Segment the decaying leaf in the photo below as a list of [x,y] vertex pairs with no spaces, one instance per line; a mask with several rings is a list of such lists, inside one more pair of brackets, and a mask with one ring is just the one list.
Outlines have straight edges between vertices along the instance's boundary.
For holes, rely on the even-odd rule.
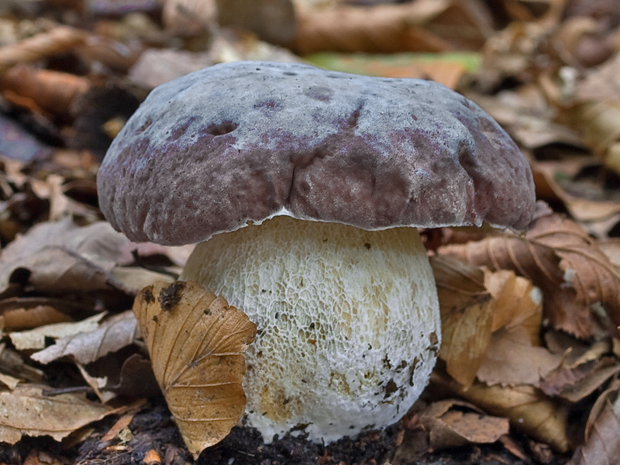
[[476,407],[465,402],[453,400],[446,400],[432,403],[420,414],[420,423],[429,433],[430,445],[433,450],[438,450],[448,447],[452,447],[470,443],[493,443],[509,431],[509,419],[485,415]]
[[0,289],[4,289],[17,276],[38,290],[56,293],[67,291],[75,291],[84,292],[117,289],[130,293],[137,291],[136,286],[145,280],[145,274],[150,278],[166,279],[165,275],[136,268],[127,270],[117,266],[138,247],[123,235],[113,230],[108,222],[97,222],[81,228],[68,217],[61,221],[41,223],[30,229],[28,233],[14,241],[5,248],[0,256]]
[[467,389],[442,374],[435,372],[432,376],[431,381],[451,390],[466,400],[478,406],[491,414],[508,418],[513,426],[517,427],[538,440],[550,445],[555,449],[561,452],[568,452],[573,446],[568,433],[568,419],[569,409],[565,404],[551,400],[537,388],[525,385],[513,386],[487,386],[481,383],[475,383]]
[[245,396],[242,386],[242,381],[245,370],[245,360],[243,354],[255,337],[256,327],[242,311],[228,305],[223,297],[217,297],[194,282],[176,282],[172,284],[159,282],[142,290],[137,297],[133,309],[138,320],[151,357],[154,373],[189,450],[196,458],[203,449],[221,441],[239,421],[245,409]]
[[558,367],[563,359],[562,354],[553,354],[546,348],[533,346],[527,331],[522,327],[518,327],[512,330],[502,329],[493,334],[489,347],[477,373],[477,379],[489,385],[501,384],[506,385],[512,385],[527,384],[533,386],[539,386],[542,378]]
[[491,338],[493,318],[493,303],[490,295],[484,285],[484,272],[480,269],[463,262],[445,257],[437,256],[430,259],[437,284],[442,321],[442,333],[443,341],[439,355],[446,363],[448,373],[466,387],[472,384]]
[[13,332],[9,334],[12,344],[19,350],[43,349],[46,346],[45,339],[49,337],[54,338],[70,338],[79,334],[91,332],[98,328],[99,322],[105,315],[105,313],[100,313],[78,322],[59,323],[42,326],[31,330],[19,332]]
[[440,253],[454,256],[473,264],[486,266],[495,270],[502,269],[513,270],[531,281],[543,291],[543,308],[553,327],[566,331],[579,337],[589,337],[592,333],[592,323],[589,306],[600,301],[615,324],[620,324],[620,295],[617,291],[620,286],[620,273],[597,247],[595,243],[577,223],[556,214],[538,217],[524,236],[505,234],[462,245],[449,245],[439,249]]
[[74,431],[92,422],[97,421],[118,411],[95,402],[88,401],[85,397],[77,394],[64,394],[56,396],[44,396],[41,386],[31,385],[20,385],[10,392],[0,392],[0,442],[15,444],[23,435],[32,436],[39,436],[48,435],[59,441]]
[[491,30],[491,19],[485,9],[477,2],[462,2],[446,0],[420,0],[400,5],[386,4],[363,8],[344,5],[329,9],[305,9],[299,11],[295,47],[302,55],[326,50],[352,52],[389,53],[400,51],[427,51],[436,52],[457,49],[478,50]]
[[[503,270],[492,272],[446,256],[439,255],[430,259],[437,284],[442,321],[443,341],[439,357],[446,361],[446,371],[464,386],[470,386],[474,381],[484,360],[489,358],[489,346],[492,340],[492,333],[504,327],[522,329],[529,344],[537,344],[541,321],[541,312],[539,292],[530,282],[510,271]],[[503,352],[493,353],[501,357]],[[495,340],[501,340],[500,336],[495,336]]]
[[100,324],[74,334],[57,339],[55,344],[31,356],[32,359],[44,364],[49,363],[62,357],[68,356],[79,363],[84,365],[92,362],[110,353],[121,349],[135,342],[139,336],[138,324],[132,312],[128,311],[114,316]]
[[42,223],[34,227],[25,235],[17,239],[4,249],[0,258],[2,265],[0,269],[0,287],[5,288],[16,269],[24,269],[30,272],[28,282],[40,290],[49,290],[57,292],[79,288],[83,290],[102,289],[110,289],[108,273],[114,268],[116,261],[131,245],[130,241],[120,233],[115,232],[108,223],[100,222],[81,228],[68,218],[56,223]]
[[620,454],[620,401],[610,402],[610,395],[617,395],[618,385],[617,380],[615,384],[600,396],[591,412],[586,431],[586,439],[585,444],[578,448],[572,458],[571,465],[585,465],[608,464],[616,463]]

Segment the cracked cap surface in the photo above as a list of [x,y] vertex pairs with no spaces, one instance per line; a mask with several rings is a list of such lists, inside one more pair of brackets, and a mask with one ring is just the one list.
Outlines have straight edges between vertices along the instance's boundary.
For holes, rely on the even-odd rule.
[[109,223],[135,241],[153,241],[171,246],[204,241],[216,233],[235,230],[251,221],[259,222],[277,215],[347,224],[369,230],[401,226],[428,227],[491,224],[519,229],[525,228],[533,215],[535,202],[534,184],[528,163],[514,142],[496,122],[473,102],[437,83],[414,79],[377,78],[322,70],[309,65],[294,63],[238,62],[208,67],[160,86],[152,92],[114,140],[98,172],[100,206]]

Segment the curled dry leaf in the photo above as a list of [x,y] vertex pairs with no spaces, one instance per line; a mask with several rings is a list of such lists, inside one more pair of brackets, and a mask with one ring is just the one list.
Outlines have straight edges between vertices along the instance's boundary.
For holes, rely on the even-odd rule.
[[127,268],[117,266],[126,260],[138,246],[113,229],[109,223],[100,221],[83,227],[77,226],[70,217],[57,222],[45,222],[32,227],[25,235],[18,238],[5,248],[0,256],[0,289],[4,289],[16,276],[27,278],[28,284],[37,290],[56,294],[68,291],[86,292],[117,289],[130,294],[137,292],[136,286],[147,279],[157,278],[163,280],[167,276],[137,268]]
[[575,403],[580,401],[591,394],[598,389],[610,379],[620,373],[620,365],[615,357],[604,357],[598,360],[593,360],[572,366],[565,366],[564,364],[546,375],[540,385],[541,390],[551,396],[558,396]]
[[493,334],[489,347],[477,373],[478,380],[490,385],[500,384],[505,385],[513,385],[526,384],[538,387],[542,378],[558,367],[563,359],[562,354],[553,354],[546,348],[533,346],[527,331],[522,327],[518,327],[512,330],[502,329]]
[[23,435],[32,436],[42,436],[47,435],[59,441],[78,429],[88,424],[101,419],[118,411],[97,403],[86,400],[85,396],[74,394],[63,394],[56,396],[45,396],[40,386],[32,385],[20,385],[10,392],[0,392],[0,442],[15,444]]
[[618,381],[616,380],[597,400],[595,406],[592,408],[586,429],[586,437],[585,444],[578,448],[572,458],[570,465],[585,465],[608,464],[616,463],[620,454],[620,400],[616,399],[614,403],[610,402],[610,396],[618,394]]
[[430,446],[434,451],[449,447],[459,446],[469,443],[492,443],[496,441],[503,435],[508,434],[509,430],[509,419],[485,415],[478,409],[472,405],[465,402],[453,400],[446,400],[432,403],[420,414],[420,422],[424,429],[429,432]]
[[105,315],[105,311],[80,321],[76,322],[72,322],[58,323],[41,326],[31,330],[8,333],[11,341],[17,350],[30,350],[34,349],[39,350],[45,348],[46,344],[46,338],[70,338],[79,334],[91,332],[98,328],[99,322]]
[[[90,84],[87,78],[67,73],[40,69],[24,64],[19,64],[10,69],[0,80],[0,88],[7,99],[19,105],[21,99],[27,99],[42,110],[49,113],[66,115],[70,113],[70,108],[74,101],[85,93],[88,89]],[[15,100],[10,97],[16,95],[20,98]]]
[[242,311],[228,305],[225,299],[203,289],[199,284],[192,282],[176,282],[172,284],[159,282],[142,290],[136,298],[133,309],[138,320],[151,357],[154,373],[189,450],[196,458],[202,450],[222,440],[238,422],[243,414],[246,400],[242,385],[245,368],[244,352],[253,341],[256,333],[256,327]]
[[442,52],[454,49],[478,50],[492,29],[492,22],[487,10],[476,2],[462,2],[446,0],[420,0],[400,5],[384,4],[365,8],[344,5],[329,9],[305,9],[299,11],[295,47],[301,55],[324,51],[390,53],[400,51],[421,51]]
[[600,301],[615,325],[620,324],[620,295],[617,291],[620,286],[620,272],[597,247],[595,243],[578,224],[557,214],[538,217],[524,236],[505,234],[462,245],[450,245],[439,248],[439,253],[454,256],[473,264],[487,266],[494,270],[507,269],[527,278],[542,290],[544,311],[554,328],[560,329],[580,337],[589,337],[592,333],[592,323],[589,306]]
[[139,336],[138,324],[132,312],[126,311],[111,318],[96,327],[57,339],[55,344],[41,351],[31,355],[32,360],[46,364],[63,357],[69,357],[81,364],[86,365],[108,354],[119,350],[135,342]]
[[[597,154],[608,167],[620,174],[620,57],[616,56],[597,68],[582,81],[577,84],[568,108],[563,108],[562,114],[567,118],[570,125],[580,130],[583,143]],[[567,102],[561,102],[565,106]]]
[[440,306],[442,325],[442,335],[443,341],[439,355],[446,363],[447,372],[464,386],[468,386],[472,384],[490,341],[493,322],[493,303],[490,295],[484,285],[484,272],[478,268],[449,257],[435,256],[430,260],[437,284]]
[[76,46],[84,43],[88,35],[79,29],[63,26],[36,35],[32,37],[8,46],[3,47],[0,51],[0,73],[5,72],[14,65],[20,63],[35,62],[41,59],[63,53]]
[[499,385],[487,386],[481,383],[475,383],[467,389],[442,374],[435,372],[430,380],[448,389],[468,401],[478,406],[491,414],[508,418],[513,426],[517,427],[538,440],[550,445],[555,449],[564,453],[573,448],[568,432],[568,419],[569,409],[565,404],[553,401],[535,387],[524,385],[503,387]]
[[453,258],[439,255],[430,259],[437,284],[443,328],[443,342],[439,355],[446,363],[446,371],[465,387],[472,385],[484,360],[489,358],[487,354],[492,338],[492,333],[502,328],[521,328],[525,334],[529,344],[537,344],[541,321],[541,310],[539,292],[530,282],[508,271],[491,272]]

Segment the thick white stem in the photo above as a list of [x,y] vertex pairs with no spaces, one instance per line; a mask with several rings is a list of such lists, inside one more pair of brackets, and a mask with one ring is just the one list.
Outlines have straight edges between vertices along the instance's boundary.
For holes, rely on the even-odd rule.
[[243,383],[248,401],[246,411],[249,424],[259,429],[266,440],[300,426],[315,440],[332,441],[368,428],[382,428],[397,421],[411,407],[427,383],[434,365],[440,337],[439,309],[434,279],[418,232],[410,227],[371,232],[340,224],[303,221],[287,217],[277,217],[258,226],[248,226],[237,231],[218,235],[196,247],[180,279],[194,280],[227,299],[230,304],[245,311],[258,327],[258,337],[246,355],[248,369]]

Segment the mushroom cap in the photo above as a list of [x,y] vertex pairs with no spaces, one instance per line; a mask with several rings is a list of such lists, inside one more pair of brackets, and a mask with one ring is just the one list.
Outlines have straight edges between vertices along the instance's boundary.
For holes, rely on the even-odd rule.
[[238,62],[208,67],[155,88],[114,140],[99,170],[98,183],[101,210],[112,225],[133,240],[175,245],[204,241],[217,233],[229,231],[279,215],[311,220],[349,224],[369,231],[401,226],[426,227],[480,225],[484,220],[494,225],[524,229],[532,218],[535,202],[534,184],[529,165],[514,142],[496,122],[473,102],[440,84],[424,80],[380,78],[329,71],[298,63]]

